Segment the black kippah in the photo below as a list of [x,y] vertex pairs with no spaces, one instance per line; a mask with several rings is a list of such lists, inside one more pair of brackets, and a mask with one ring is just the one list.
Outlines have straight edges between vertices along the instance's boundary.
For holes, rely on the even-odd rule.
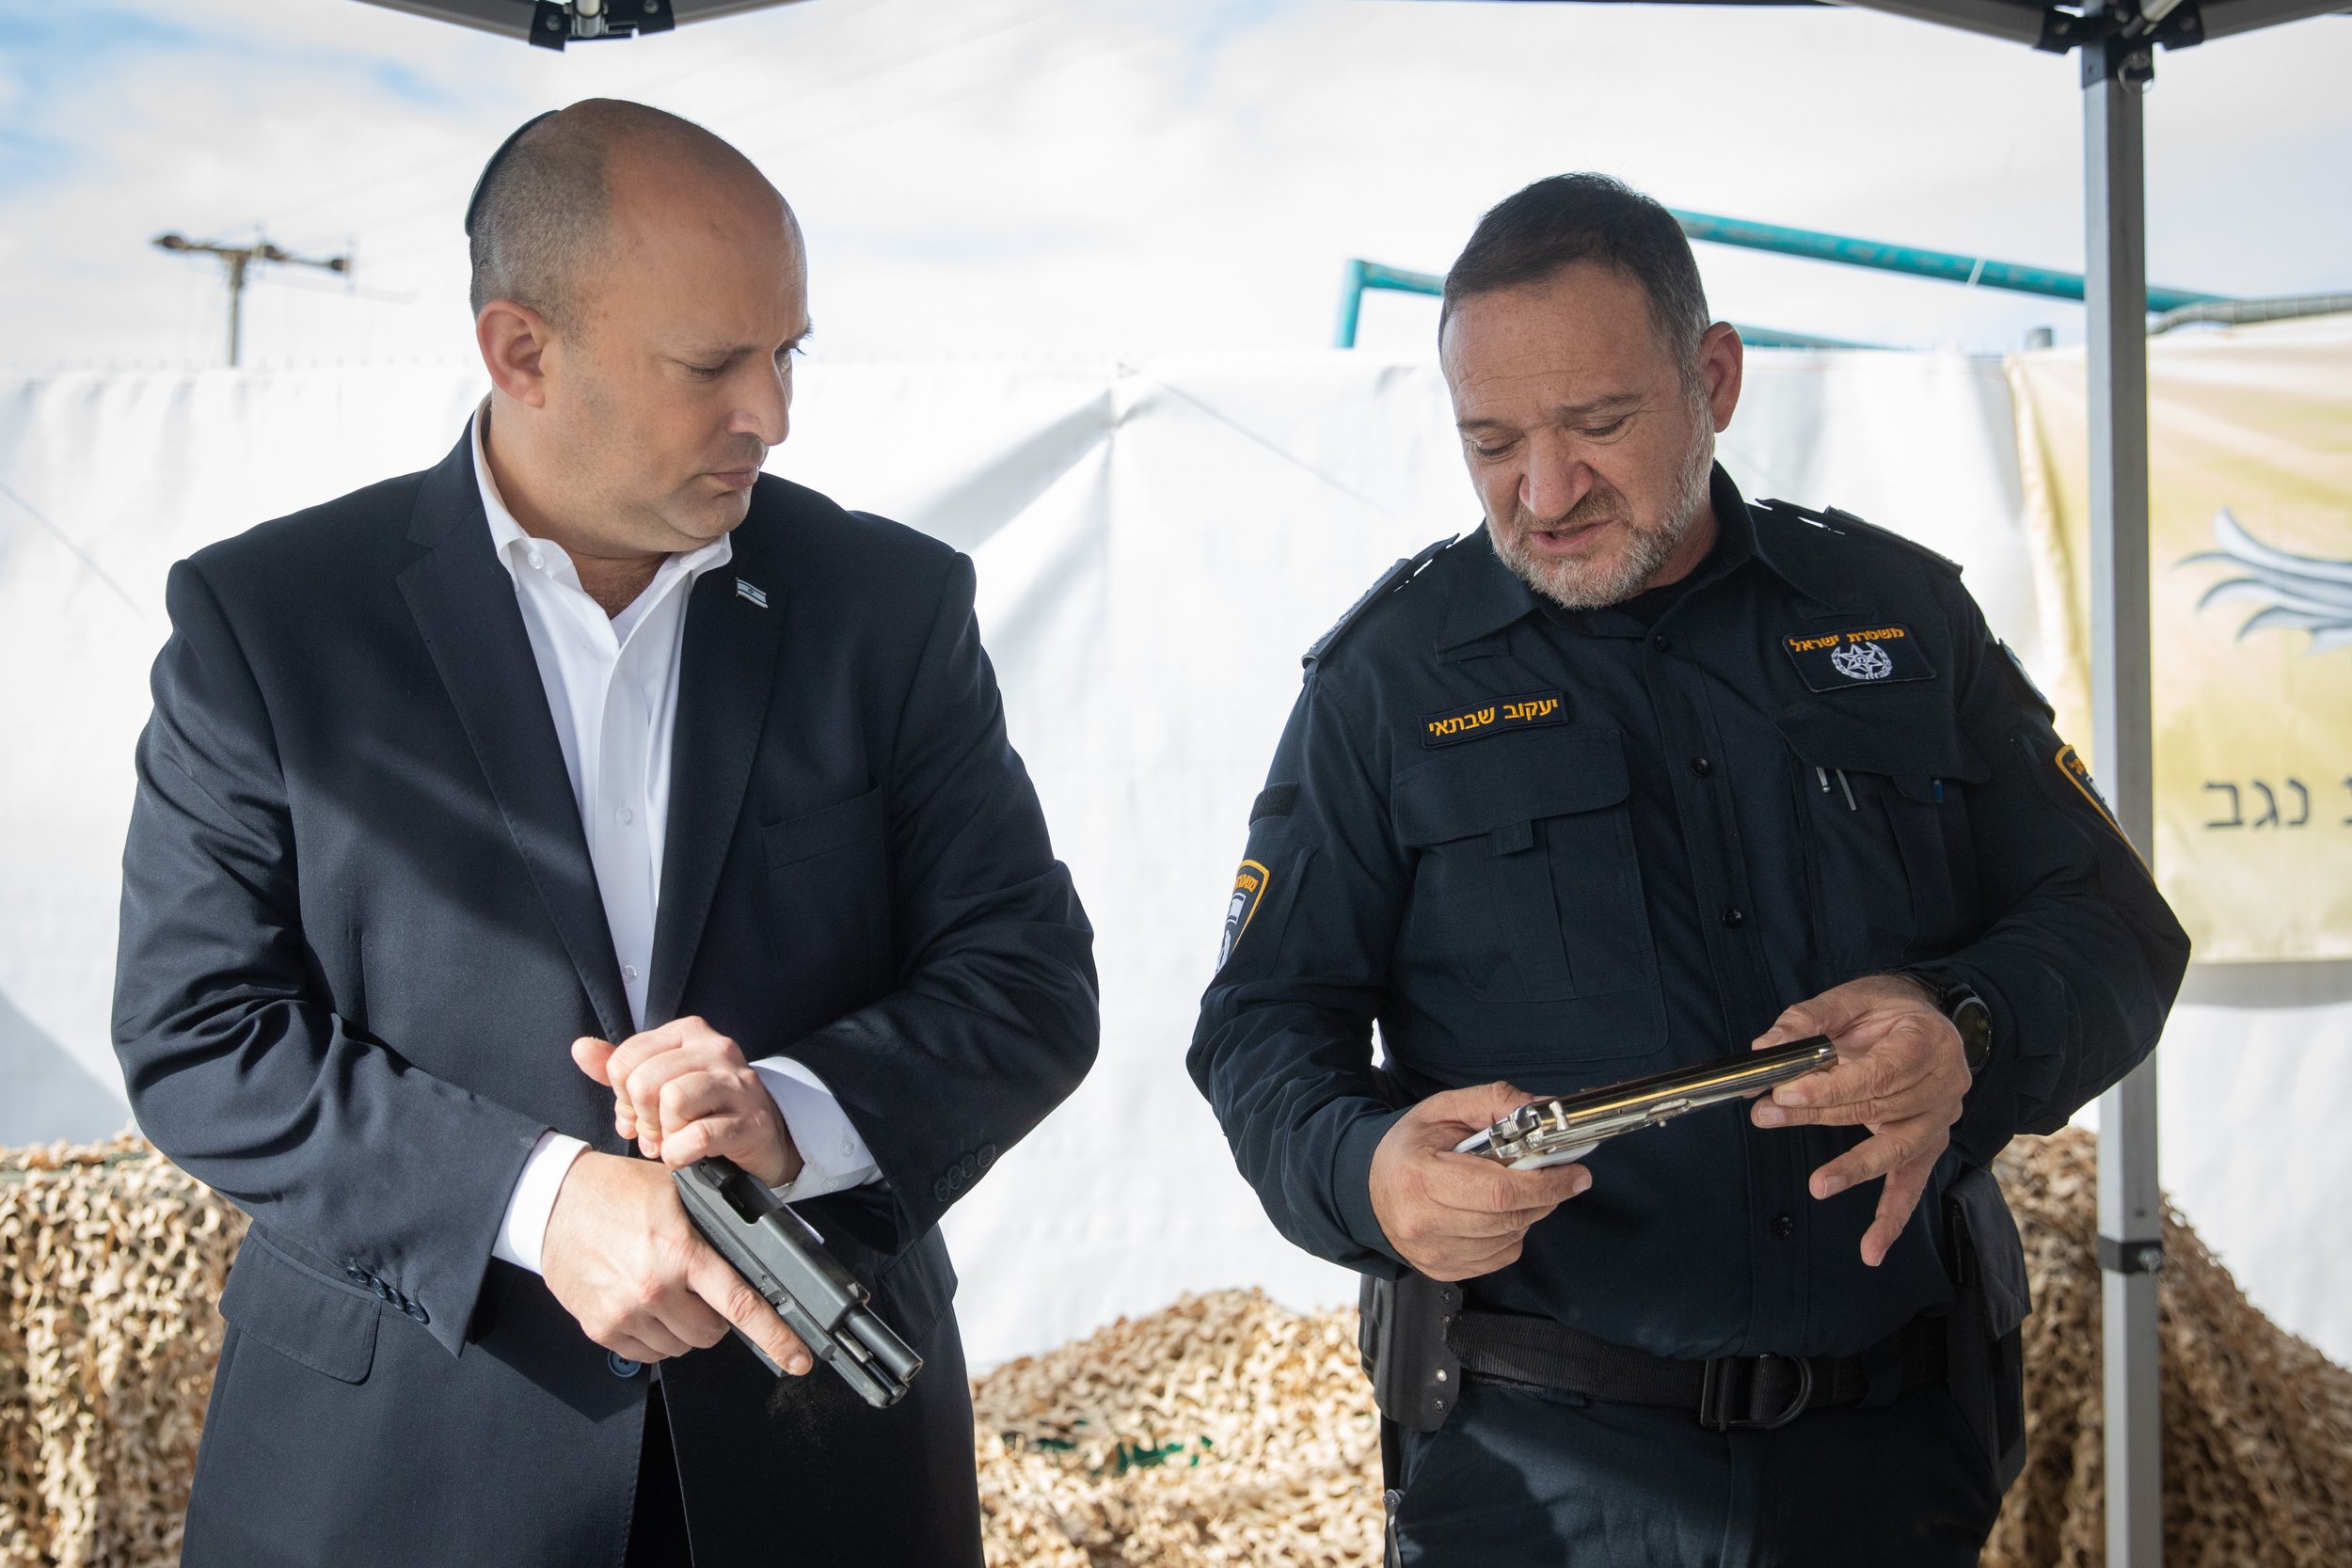
[[469,240],[474,237],[480,209],[492,176],[518,141],[534,127],[560,111],[550,109],[533,117],[518,127],[503,140],[486,162],[470,196],[464,218],[464,232]]

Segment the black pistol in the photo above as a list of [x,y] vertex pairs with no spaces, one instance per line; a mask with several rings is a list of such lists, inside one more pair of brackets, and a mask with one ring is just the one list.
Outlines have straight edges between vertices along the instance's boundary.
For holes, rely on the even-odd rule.
[[[760,1182],[729,1160],[714,1156],[672,1173],[685,1210],[700,1233],[753,1289],[767,1300],[818,1360],[831,1368],[872,1406],[884,1409],[901,1399],[923,1362],[867,1306],[868,1291],[824,1248],[819,1235]],[[744,1338],[764,1365],[780,1376],[783,1369],[752,1340]]]

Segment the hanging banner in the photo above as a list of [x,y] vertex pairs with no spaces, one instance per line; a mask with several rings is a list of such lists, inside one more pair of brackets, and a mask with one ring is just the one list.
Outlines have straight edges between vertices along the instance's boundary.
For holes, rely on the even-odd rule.
[[[2352,318],[2336,317],[2217,332],[2193,329],[2150,341],[2151,554],[2155,869],[2202,962],[2352,958]],[[2089,566],[2085,357],[2079,349],[2022,356],[2009,361],[2045,648],[2071,650],[2050,689],[2063,733],[2089,755]]]

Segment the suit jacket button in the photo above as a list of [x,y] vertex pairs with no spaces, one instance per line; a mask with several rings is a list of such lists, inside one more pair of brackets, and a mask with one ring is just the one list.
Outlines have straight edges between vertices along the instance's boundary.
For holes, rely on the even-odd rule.
[[615,1378],[627,1379],[634,1376],[641,1370],[642,1363],[622,1356],[616,1352],[608,1352],[606,1362],[608,1370]]
[[343,1271],[347,1278],[357,1285],[366,1287],[370,1282],[371,1277],[368,1272],[356,1263],[346,1263]]
[[411,1301],[403,1303],[403,1312],[413,1321],[421,1325],[429,1324],[429,1315],[421,1304]]
[[933,1186],[934,1196],[937,1201],[945,1204],[950,1197],[954,1190],[948,1178],[944,1176],[935,1180]]
[[977,1167],[983,1173],[992,1166],[998,1154],[996,1146],[990,1144],[982,1147],[977,1152]]

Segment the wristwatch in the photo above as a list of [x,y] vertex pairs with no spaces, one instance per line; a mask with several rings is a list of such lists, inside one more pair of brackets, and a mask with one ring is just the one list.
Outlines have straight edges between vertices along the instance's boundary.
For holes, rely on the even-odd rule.
[[1892,972],[1924,988],[1934,1006],[1953,1023],[1962,1039],[1966,1064],[1972,1076],[1980,1072],[1993,1053],[1993,1020],[1989,1006],[1970,984],[1946,973],[1929,968],[1907,968]]

